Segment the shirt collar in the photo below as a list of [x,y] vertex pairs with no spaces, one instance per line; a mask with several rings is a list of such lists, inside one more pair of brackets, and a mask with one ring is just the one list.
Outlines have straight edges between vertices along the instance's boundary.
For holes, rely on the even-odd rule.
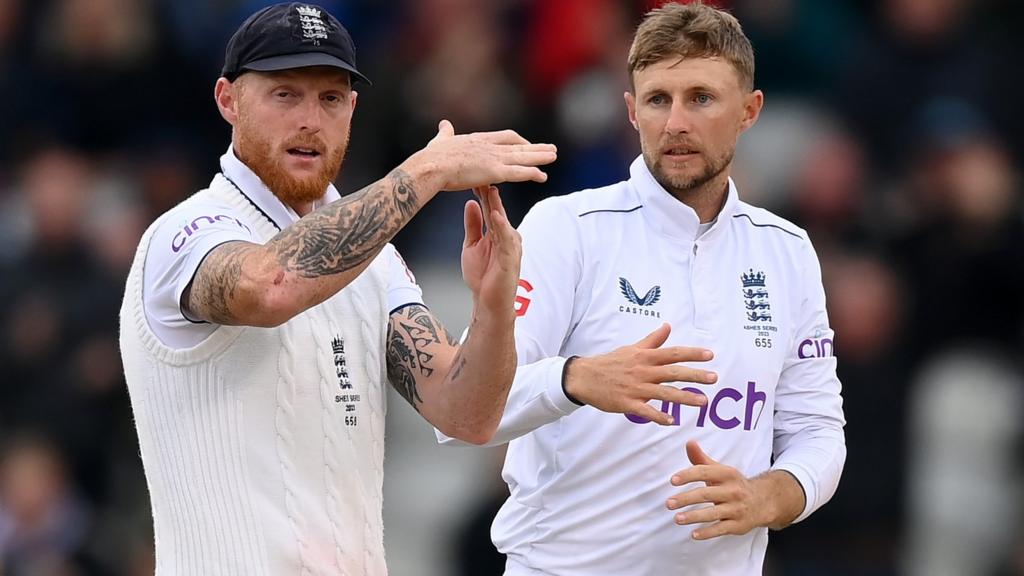
[[[222,174],[238,188],[240,192],[273,222],[278,229],[283,229],[301,218],[293,209],[285,204],[271,191],[267,187],[253,171],[236,156],[233,146],[229,145],[228,150],[221,156],[220,163]],[[329,184],[326,192],[322,198],[314,203],[314,209],[339,199],[340,195],[333,184]]]
[[[637,157],[630,166],[630,182],[639,196],[645,216],[659,232],[667,236],[687,242],[693,242],[697,237],[700,223],[698,215],[693,209],[670,194],[653,178],[642,155]],[[704,237],[709,238],[726,226],[722,221],[730,219],[738,204],[738,193],[734,181],[729,177],[729,187],[724,205]]]

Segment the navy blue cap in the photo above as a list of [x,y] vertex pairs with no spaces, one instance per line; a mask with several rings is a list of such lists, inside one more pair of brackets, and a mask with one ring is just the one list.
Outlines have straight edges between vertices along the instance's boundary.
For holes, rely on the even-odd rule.
[[272,5],[253,14],[236,30],[227,45],[222,76],[232,81],[246,71],[272,71],[317,66],[330,66],[350,72],[352,79],[370,83],[356,68],[355,49],[351,36],[338,20],[321,7],[311,4],[291,2]]

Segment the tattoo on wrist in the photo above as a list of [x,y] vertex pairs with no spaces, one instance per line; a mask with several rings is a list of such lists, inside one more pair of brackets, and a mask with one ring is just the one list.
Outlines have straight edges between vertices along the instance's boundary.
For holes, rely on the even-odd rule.
[[[286,270],[306,278],[315,278],[340,273],[359,265],[382,247],[409,220],[419,207],[419,201],[412,178],[401,169],[395,169],[384,179],[318,210],[279,233],[268,244],[275,252],[279,263]],[[391,185],[392,194],[381,193],[381,189]]]

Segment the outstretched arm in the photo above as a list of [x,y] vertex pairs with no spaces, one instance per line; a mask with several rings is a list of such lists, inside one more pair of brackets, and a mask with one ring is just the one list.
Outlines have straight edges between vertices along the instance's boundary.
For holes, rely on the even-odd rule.
[[422,206],[441,190],[460,190],[491,182],[535,180],[544,182],[546,175],[537,167],[554,161],[554,146],[530,143],[511,131],[454,136],[450,123],[443,121],[437,137],[384,178],[357,192],[307,215],[263,245],[231,241],[211,250],[182,296],[182,309],[191,317],[219,324],[236,325],[275,326],[332,296],[357,277],[380,250],[403,227]]
[[460,347],[430,311],[421,305],[408,305],[392,313],[389,328],[387,352],[388,375],[393,386],[434,426],[448,436],[476,444],[483,444],[491,438],[500,420],[515,371],[516,357],[513,331],[515,318],[514,303],[521,251],[519,236],[507,221],[496,188],[477,189],[489,223],[487,235],[482,232],[484,216],[479,206],[471,201],[465,208],[466,238],[463,251],[463,273],[474,299],[473,314],[468,336]]

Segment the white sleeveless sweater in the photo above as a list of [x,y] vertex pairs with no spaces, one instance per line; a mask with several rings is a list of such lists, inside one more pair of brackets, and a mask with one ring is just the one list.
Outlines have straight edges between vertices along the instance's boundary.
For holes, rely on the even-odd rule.
[[[150,330],[143,309],[143,268],[155,222],[141,240],[128,280],[121,312],[120,345],[152,504],[158,576],[227,575],[386,575],[383,545],[382,502],[386,365],[385,361],[387,260],[379,257],[355,281],[333,297],[276,328],[222,326],[196,347],[176,351],[163,345]],[[253,227],[254,234],[264,243],[278,232],[275,226],[220,174],[209,187],[192,198],[211,195],[237,209]]]

